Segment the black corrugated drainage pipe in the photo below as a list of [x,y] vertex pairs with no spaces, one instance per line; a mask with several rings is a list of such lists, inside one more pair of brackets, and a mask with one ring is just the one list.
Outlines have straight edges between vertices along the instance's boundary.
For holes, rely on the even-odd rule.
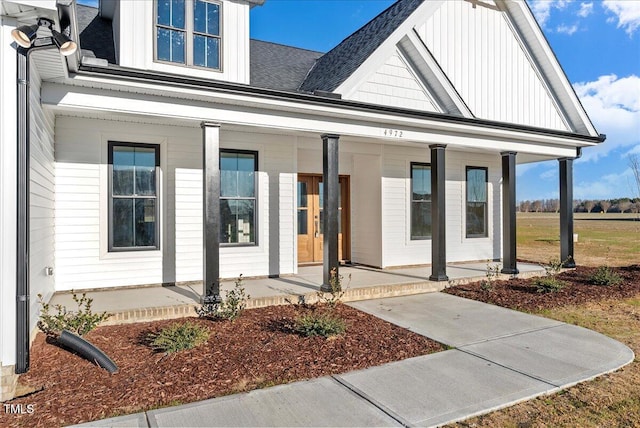
[[117,365],[102,351],[100,349],[83,338],[67,330],[63,330],[57,341],[62,345],[78,353],[79,355],[103,368],[112,374],[118,371]]

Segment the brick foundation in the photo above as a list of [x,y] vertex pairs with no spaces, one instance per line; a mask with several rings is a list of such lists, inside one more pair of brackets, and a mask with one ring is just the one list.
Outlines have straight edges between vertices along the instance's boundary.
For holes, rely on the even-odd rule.
[[18,376],[15,372],[15,368],[14,364],[9,366],[0,366],[0,402],[4,402],[13,398],[15,394],[17,384]]

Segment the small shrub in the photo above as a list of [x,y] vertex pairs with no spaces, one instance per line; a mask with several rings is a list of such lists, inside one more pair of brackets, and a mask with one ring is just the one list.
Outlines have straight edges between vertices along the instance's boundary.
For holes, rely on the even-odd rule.
[[251,298],[246,293],[244,288],[242,274],[236,279],[234,288],[226,292],[226,297],[219,303],[203,305],[195,310],[200,317],[205,317],[217,319],[224,319],[232,321],[232,322],[241,316],[246,307],[246,303]]
[[559,280],[553,276],[546,276],[544,277],[537,278],[534,280],[534,284],[536,287],[538,293],[544,293],[557,292],[564,288],[565,284],[564,282]]
[[498,264],[491,265],[488,261],[485,274],[486,279],[481,281],[480,287],[484,291],[491,291],[493,288],[493,283],[498,277],[500,273],[500,265]]
[[[111,315],[106,312],[98,313],[93,313],[91,308],[93,299],[87,297],[85,292],[79,298],[75,292],[72,297],[77,306],[77,311],[69,311],[65,306],[58,304],[52,306],[44,302],[41,294],[38,294],[38,300],[41,306],[40,314],[40,318],[36,326],[48,336],[57,337],[61,334],[62,330],[68,330],[80,336],[84,335],[95,328],[99,323],[105,320]],[[53,307],[57,313],[52,315],[50,311]]]
[[614,286],[620,284],[623,280],[621,276],[616,272],[608,266],[600,266],[592,276],[589,279],[590,282],[595,285],[606,286]]
[[[325,304],[331,311],[339,304],[340,304],[345,293],[345,289],[348,288],[342,286],[343,275],[338,274],[336,268],[333,268],[330,273],[330,281],[329,279],[330,290],[326,292],[320,291],[317,294],[319,302]],[[349,275],[349,283],[351,279],[351,275]]]
[[326,338],[344,333],[346,329],[346,325],[345,321],[329,312],[322,312],[315,311],[298,317],[295,321],[294,330],[301,335],[305,337],[321,336]]
[[157,333],[150,334],[148,338],[150,345],[154,350],[168,354],[190,349],[194,348],[206,342],[209,337],[209,330],[199,325],[188,322],[183,323],[176,323],[164,328]]

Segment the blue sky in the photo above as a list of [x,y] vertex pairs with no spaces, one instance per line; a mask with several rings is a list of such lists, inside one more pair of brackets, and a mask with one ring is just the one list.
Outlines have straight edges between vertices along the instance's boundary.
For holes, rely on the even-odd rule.
[[[579,199],[597,199],[637,196],[632,186],[632,175],[627,162],[627,154],[632,153],[640,155],[640,0],[527,0],[566,73],[598,131],[609,136],[602,146],[585,150],[582,159],[575,162],[574,177],[574,198]],[[251,36],[258,39],[326,52],[394,2],[389,0],[268,0],[263,6],[253,8],[251,15]],[[517,200],[558,198],[558,170],[557,161],[518,166]],[[97,0],[81,0],[80,3],[93,2]]]

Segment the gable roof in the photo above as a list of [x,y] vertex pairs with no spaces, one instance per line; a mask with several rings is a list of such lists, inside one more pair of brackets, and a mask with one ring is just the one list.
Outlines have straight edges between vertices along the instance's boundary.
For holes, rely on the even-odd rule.
[[317,90],[328,91],[333,91],[353,73],[416,9],[425,0],[399,0],[347,38],[317,61],[315,65],[301,86],[300,90],[310,92]]
[[296,91],[300,86],[317,59],[321,57],[324,53],[279,44],[251,39],[250,44],[250,85],[270,89]]

